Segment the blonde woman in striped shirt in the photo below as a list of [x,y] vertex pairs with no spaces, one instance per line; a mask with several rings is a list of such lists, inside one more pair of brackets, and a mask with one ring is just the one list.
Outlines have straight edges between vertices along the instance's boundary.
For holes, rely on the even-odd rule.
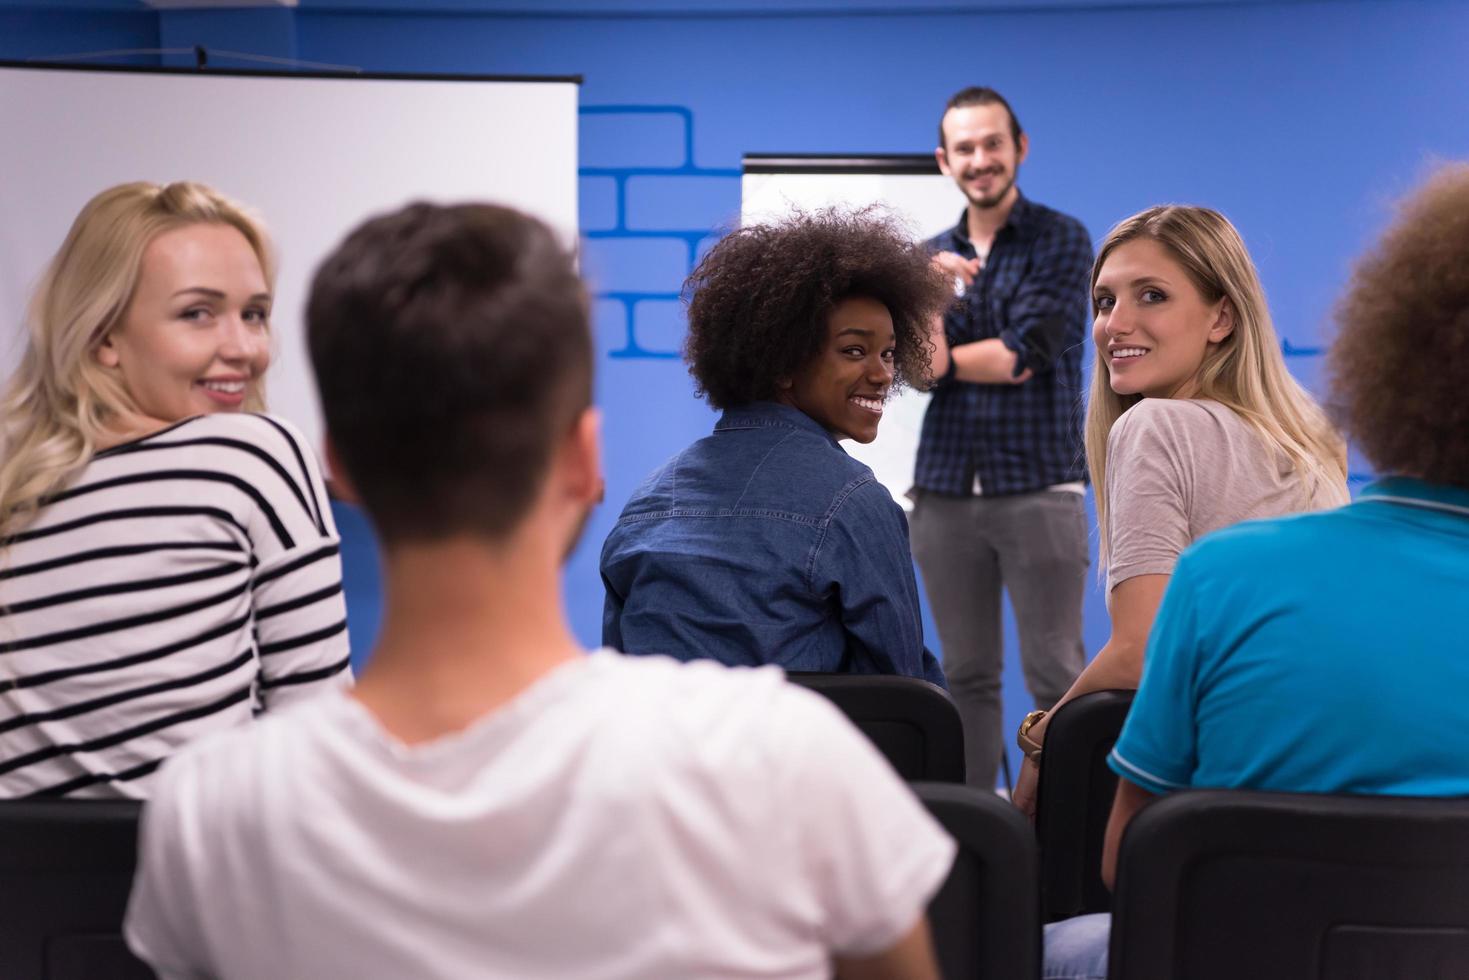
[[26,354],[0,399],[0,796],[147,796],[150,775],[178,745],[210,731],[247,722],[257,713],[350,681],[337,539],[318,466],[298,431],[263,412],[263,376],[270,359],[271,250],[263,229],[245,209],[203,185],[132,183],[105,190],[85,205],[40,284],[29,312]]

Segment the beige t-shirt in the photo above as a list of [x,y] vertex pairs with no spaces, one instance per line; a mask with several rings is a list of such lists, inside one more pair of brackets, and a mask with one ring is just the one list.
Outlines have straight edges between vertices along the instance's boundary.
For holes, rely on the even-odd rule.
[[1246,520],[1345,505],[1350,499],[1344,482],[1313,479],[1314,487],[1303,488],[1304,477],[1283,452],[1267,449],[1261,436],[1243,418],[1227,407],[1212,400],[1145,398],[1126,411],[1114,425],[1108,437],[1107,460],[1108,525],[1110,550],[1107,577],[1108,606],[1113,588],[1125,579],[1146,574],[1171,574],[1180,552],[1203,534]]

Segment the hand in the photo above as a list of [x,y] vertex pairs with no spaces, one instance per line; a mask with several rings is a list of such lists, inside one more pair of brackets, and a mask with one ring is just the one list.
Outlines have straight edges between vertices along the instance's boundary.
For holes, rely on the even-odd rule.
[[971,285],[982,269],[982,264],[978,258],[966,259],[958,254],[951,252],[937,252],[932,257],[932,261],[935,266],[952,277],[960,279],[966,287]]
[[1021,768],[1011,795],[1011,802],[1028,818],[1034,823],[1039,775],[1039,765],[1027,758],[1022,763]]
[[1033,371],[1027,368],[1018,375],[1014,376],[1010,379],[1009,383],[1015,385],[1021,384],[1029,380],[1033,377]]

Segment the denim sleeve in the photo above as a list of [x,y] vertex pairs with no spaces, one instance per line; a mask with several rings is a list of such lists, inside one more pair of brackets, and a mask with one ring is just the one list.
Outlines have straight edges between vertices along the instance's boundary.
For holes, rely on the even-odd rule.
[[1197,624],[1196,596],[1198,591],[1189,554],[1185,553],[1174,571],[1150,633],[1140,687],[1116,745],[1107,760],[1115,773],[1149,792],[1160,794],[1189,787],[1197,764],[1197,679],[1204,648]]
[[621,620],[624,602],[603,576],[604,594],[605,592],[601,644],[622,652]]
[[874,672],[915,676],[947,687],[939,662],[923,646],[922,625],[906,519],[887,489],[870,476],[854,485],[836,506],[813,557],[812,591],[834,596],[853,660]]
[[624,599],[609,577],[608,572],[617,555],[616,540],[619,526],[615,526],[604,542],[599,561],[600,575],[604,588],[604,603],[601,645],[625,653],[622,640],[621,621],[624,608]]
[[1067,346],[1085,341],[1088,312],[1087,296],[1093,253],[1085,228],[1074,220],[1061,220],[1052,224],[1041,233],[1032,246],[1030,266],[1008,305],[1008,324],[1000,333],[1001,342],[1018,355],[1016,375],[1027,368],[1036,372],[1048,371]]

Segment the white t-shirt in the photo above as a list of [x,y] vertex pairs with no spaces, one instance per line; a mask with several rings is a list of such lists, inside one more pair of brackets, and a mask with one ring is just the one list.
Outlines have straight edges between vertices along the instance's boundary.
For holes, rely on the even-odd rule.
[[360,703],[341,692],[196,744],[166,764],[144,818],[140,865],[125,926],[129,944],[165,978],[536,978],[825,977],[831,955],[867,955],[888,948],[910,930],[951,867],[955,846],[869,743],[828,702],[789,684],[775,668],[742,669],[601,651],[562,666],[465,731],[410,748],[389,737]]

